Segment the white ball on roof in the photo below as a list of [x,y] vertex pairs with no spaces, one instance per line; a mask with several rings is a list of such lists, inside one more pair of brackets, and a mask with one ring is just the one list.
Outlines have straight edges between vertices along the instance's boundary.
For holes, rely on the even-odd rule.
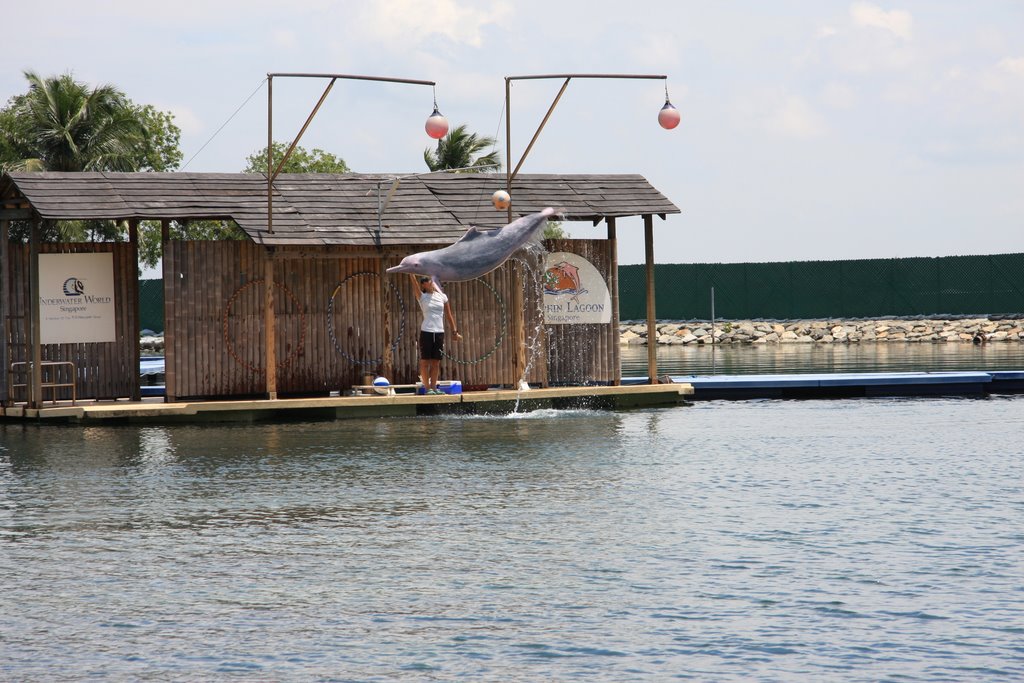
[[503,190],[498,190],[492,194],[492,202],[496,209],[503,210],[508,209],[511,202],[510,194]]

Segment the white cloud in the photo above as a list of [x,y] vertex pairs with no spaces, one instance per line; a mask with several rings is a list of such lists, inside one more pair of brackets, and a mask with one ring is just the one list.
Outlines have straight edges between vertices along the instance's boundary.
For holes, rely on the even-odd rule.
[[285,29],[280,29],[273,32],[272,37],[274,44],[279,47],[286,48],[294,48],[298,42],[294,31]]
[[636,63],[655,68],[663,73],[667,67],[679,66],[681,59],[681,48],[678,40],[674,35],[666,34],[653,34],[645,37],[641,43],[635,43],[629,51],[632,58]]
[[1013,75],[1024,76],[1024,57],[1019,58],[1004,58],[997,65],[1000,70]]
[[456,43],[478,48],[483,44],[482,30],[485,26],[500,22],[512,13],[511,5],[501,1],[486,3],[461,2],[457,0],[378,0],[366,9],[364,26],[368,31],[388,40],[399,41],[407,45],[415,46],[429,39],[441,36]]
[[827,126],[824,120],[803,98],[796,96],[790,96],[779,105],[767,119],[767,126],[770,131],[790,137],[805,139],[817,138],[825,134],[827,130]]
[[844,83],[834,82],[829,82],[821,91],[820,99],[825,105],[834,109],[848,109],[854,106],[857,101],[857,96],[853,88]]
[[978,77],[978,84],[982,91],[991,95],[996,95],[998,100],[988,103],[988,108],[1009,109],[1015,110],[1019,115],[1024,108],[1024,90],[1021,86],[1021,80],[1024,75],[1024,58],[1011,58],[1007,57],[981,71]]
[[867,75],[883,72],[907,71],[918,66],[926,54],[927,46],[911,40],[913,22],[910,13],[900,10],[886,11],[875,5],[865,2],[855,2],[848,7],[848,16],[831,18],[828,23],[818,24],[808,42],[806,51],[795,61],[802,69],[822,69],[837,70],[848,74]]
[[201,133],[207,128],[202,119],[193,112],[191,108],[183,105],[169,105],[153,104],[157,110],[170,112],[174,118],[174,123],[178,126],[182,133],[187,135]]
[[850,15],[856,25],[866,27],[878,28],[889,32],[896,36],[905,40],[910,40],[912,36],[912,17],[909,12],[902,10],[896,10],[886,11],[876,5],[864,2],[857,2],[850,6]]

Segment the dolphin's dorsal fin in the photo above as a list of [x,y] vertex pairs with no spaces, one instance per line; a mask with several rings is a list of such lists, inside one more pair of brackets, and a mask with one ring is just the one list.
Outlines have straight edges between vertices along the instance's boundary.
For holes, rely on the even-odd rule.
[[457,242],[469,242],[484,236],[484,232],[475,226],[471,226],[463,235]]

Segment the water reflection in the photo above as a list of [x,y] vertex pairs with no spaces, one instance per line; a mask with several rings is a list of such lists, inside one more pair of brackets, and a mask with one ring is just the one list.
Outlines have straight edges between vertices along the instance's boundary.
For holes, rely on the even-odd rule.
[[619,439],[620,416],[594,411],[547,411],[537,414],[502,417],[367,420],[303,423],[153,427],[0,426],[0,440],[7,453],[0,456],[8,471],[6,484],[39,492],[13,505],[8,528],[31,534],[158,530],[299,527],[311,524],[368,529],[425,513],[456,498],[475,509],[499,511],[525,495],[558,497],[560,505],[580,499],[617,476],[614,467],[602,471],[594,482],[580,472],[583,462]]
[[154,426],[139,429],[139,451],[138,456],[141,463],[154,467],[159,467],[172,461],[175,456],[175,449],[171,430],[166,427]]
[[[1024,343],[1013,343],[980,345],[947,343],[891,344],[824,344],[724,345],[715,347],[713,359],[711,346],[659,346],[657,352],[658,372],[679,375],[820,373],[825,372],[873,372],[979,370],[1024,370]],[[622,351],[622,372],[625,377],[647,376],[647,348],[640,346],[623,346]]]

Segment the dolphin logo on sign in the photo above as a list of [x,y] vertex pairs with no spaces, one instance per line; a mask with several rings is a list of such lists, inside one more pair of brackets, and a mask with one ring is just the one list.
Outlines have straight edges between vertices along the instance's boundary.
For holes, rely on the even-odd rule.
[[68,277],[63,284],[63,292],[65,296],[80,296],[84,294],[85,288],[84,283],[76,277]]
[[578,267],[563,260],[555,265],[546,269],[544,276],[544,292],[549,295],[570,294],[574,296],[586,294],[588,290],[582,284]]
[[606,324],[612,321],[612,304],[609,290],[605,278],[590,261],[580,255],[564,252],[547,254],[544,275],[544,322],[549,325],[580,324]]

